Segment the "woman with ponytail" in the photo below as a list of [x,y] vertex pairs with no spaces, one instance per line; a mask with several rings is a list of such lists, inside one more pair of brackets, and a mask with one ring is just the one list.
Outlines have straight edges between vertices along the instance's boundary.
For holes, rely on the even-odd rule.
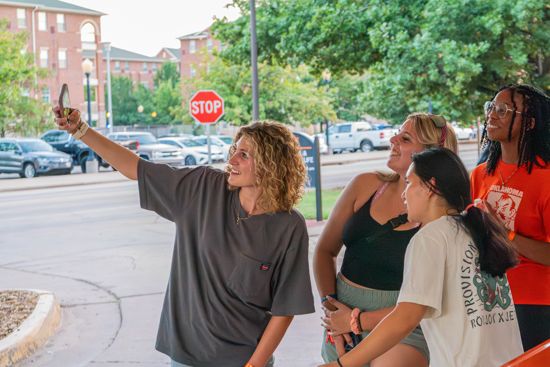
[[396,307],[358,346],[333,363],[322,366],[341,367],[353,367],[362,366],[391,348],[420,323],[430,351],[430,366],[460,367],[467,366],[499,366],[523,353],[512,296],[505,272],[516,263],[515,252],[510,246],[502,226],[490,215],[474,205],[471,200],[468,172],[456,154],[446,148],[435,148],[413,155],[413,162],[406,175],[406,187],[402,196],[405,202],[409,221],[420,223],[421,228],[412,239],[406,251],[403,281]]

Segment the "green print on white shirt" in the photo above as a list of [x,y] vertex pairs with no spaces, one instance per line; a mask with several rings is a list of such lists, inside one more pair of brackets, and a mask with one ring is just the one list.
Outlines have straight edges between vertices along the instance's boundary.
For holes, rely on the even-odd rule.
[[512,304],[512,298],[509,284],[506,277],[494,277],[487,273],[481,271],[479,263],[479,253],[473,242],[470,242],[467,247],[463,255],[461,267],[461,286],[464,303],[469,320],[471,328],[481,327],[483,326],[512,321],[516,319],[514,307],[510,307]]

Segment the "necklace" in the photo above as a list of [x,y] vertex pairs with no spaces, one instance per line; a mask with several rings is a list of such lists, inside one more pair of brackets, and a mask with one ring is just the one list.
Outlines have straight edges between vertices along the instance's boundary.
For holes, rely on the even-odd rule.
[[252,216],[249,214],[245,215],[247,216],[242,217],[238,214],[240,213],[238,211],[236,214],[236,224],[239,225],[240,223],[241,222],[250,218]]
[[501,186],[505,186],[510,180],[518,171],[520,167],[516,167],[516,168],[504,181],[502,174],[500,170],[498,170],[499,177],[501,182]]

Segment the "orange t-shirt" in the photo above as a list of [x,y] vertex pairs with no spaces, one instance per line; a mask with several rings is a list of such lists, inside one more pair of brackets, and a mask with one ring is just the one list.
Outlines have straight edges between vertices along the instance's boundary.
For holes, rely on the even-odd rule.
[[[499,218],[507,228],[525,237],[545,242],[550,246],[550,166],[542,167],[533,166],[532,173],[528,174],[525,165],[518,169],[516,164],[506,164],[500,160],[493,175],[487,175],[485,162],[474,169],[471,175],[471,191],[473,199],[479,198],[484,199],[495,209]],[[520,255],[520,263],[515,267],[509,270],[507,274],[515,304],[550,305],[550,266],[543,265]]]

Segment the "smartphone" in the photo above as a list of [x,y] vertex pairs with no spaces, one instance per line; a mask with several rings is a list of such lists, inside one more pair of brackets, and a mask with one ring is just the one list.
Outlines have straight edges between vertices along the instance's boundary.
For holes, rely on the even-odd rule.
[[63,117],[67,117],[71,112],[71,107],[68,86],[65,82],[62,86],[59,97],[59,104],[60,110],[63,116]]

